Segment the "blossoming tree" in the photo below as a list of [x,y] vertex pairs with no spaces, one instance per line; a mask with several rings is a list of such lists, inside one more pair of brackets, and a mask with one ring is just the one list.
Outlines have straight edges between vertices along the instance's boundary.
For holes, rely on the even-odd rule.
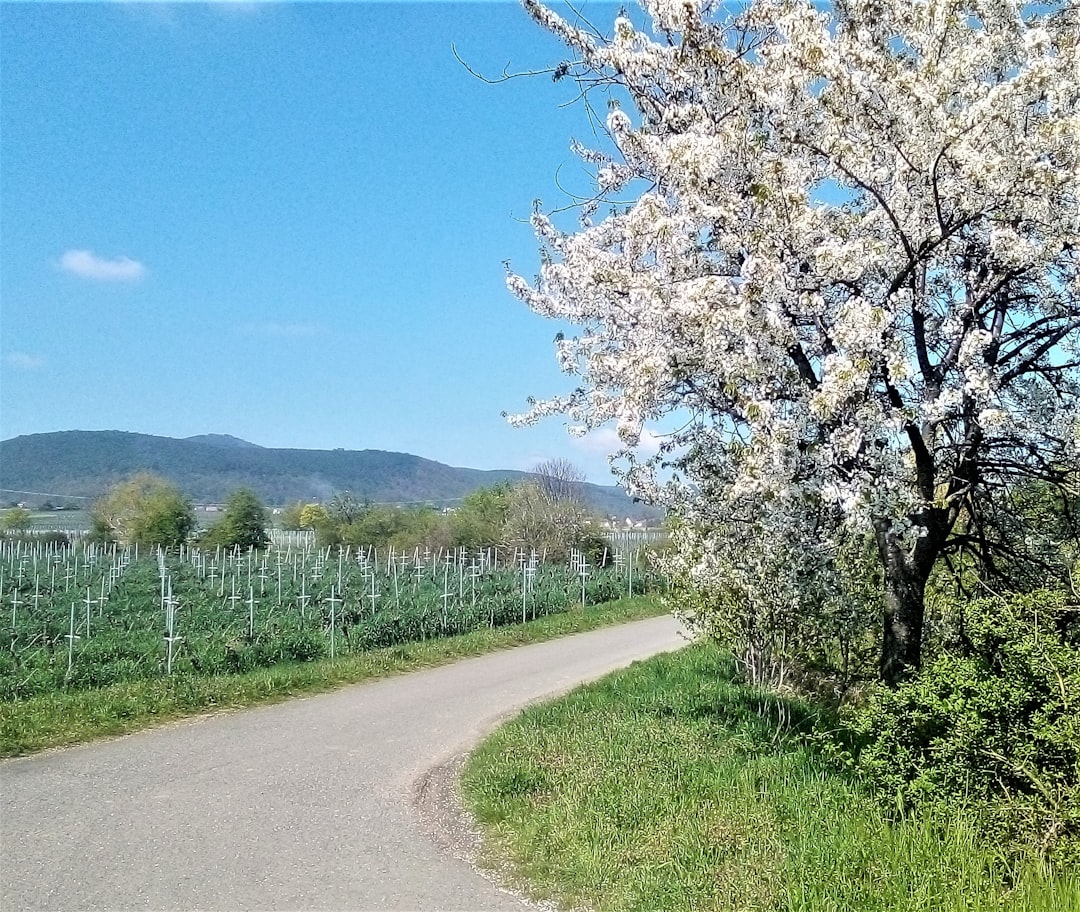
[[[1064,482],[1077,457],[1080,331],[1080,17],[1074,4],[1029,5],[1011,0],[837,0],[824,7],[805,0],[750,0],[738,5],[682,0],[642,0],[651,24],[639,27],[620,15],[610,37],[528,0],[526,11],[568,45],[575,57],[555,74],[577,79],[586,93],[609,85],[614,102],[606,119],[607,149],[583,152],[598,185],[578,231],[563,231],[552,217],[534,216],[544,264],[535,284],[510,274],[509,288],[536,312],[581,327],[578,335],[556,337],[560,365],[581,380],[573,393],[534,403],[522,423],[561,413],[579,430],[617,423],[629,484],[650,499],[676,505],[696,537],[690,550],[707,580],[713,521],[750,496],[761,520],[808,551],[820,547],[802,519],[810,502],[831,506],[853,527],[874,534],[884,582],[881,676],[892,683],[920,662],[925,584],[938,558],[961,543],[989,561],[997,548],[1023,548],[994,534],[997,493],[1025,477]],[[634,448],[644,427],[667,416],[679,424],[656,459],[634,460]],[[678,468],[677,481],[660,483],[657,471],[662,459]]]

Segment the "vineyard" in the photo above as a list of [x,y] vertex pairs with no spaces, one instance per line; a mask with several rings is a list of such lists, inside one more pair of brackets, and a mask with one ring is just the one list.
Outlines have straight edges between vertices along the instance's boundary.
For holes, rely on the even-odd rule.
[[536,554],[498,550],[395,553],[346,549],[283,548],[242,553],[184,548],[167,552],[87,545],[68,546],[7,541],[0,543],[0,608],[8,642],[0,654],[0,701],[14,701],[49,692],[82,690],[163,676],[232,674],[281,663],[306,661],[514,623],[646,591],[657,584],[645,562],[630,552],[619,552],[607,567],[593,567],[577,552],[566,566],[545,565]]

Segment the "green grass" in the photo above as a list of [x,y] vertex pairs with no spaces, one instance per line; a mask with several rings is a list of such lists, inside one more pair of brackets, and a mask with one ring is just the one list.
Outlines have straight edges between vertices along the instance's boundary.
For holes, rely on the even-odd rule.
[[728,659],[711,646],[695,646],[630,667],[554,702],[533,707],[490,737],[469,760],[463,776],[463,795],[485,830],[485,862],[506,870],[534,896],[598,910],[738,910],[928,912],[1022,912],[1075,912],[1080,909],[1080,872],[1050,877],[1033,870],[1017,870],[1011,890],[995,875],[1002,867],[993,847],[982,845],[962,812],[893,822],[850,780],[832,770],[809,745],[790,730],[814,725],[807,706],[785,703],[788,725],[778,726],[778,705],[733,682]]
[[349,684],[452,662],[457,659],[663,614],[658,597],[629,598],[564,613],[550,615],[525,624],[480,630],[460,636],[404,644],[337,659],[274,666],[242,674],[200,677],[184,675],[112,685],[89,691],[47,693],[22,700],[0,703],[0,756],[13,756],[127,732],[192,715],[279,701],[290,697],[326,691]]

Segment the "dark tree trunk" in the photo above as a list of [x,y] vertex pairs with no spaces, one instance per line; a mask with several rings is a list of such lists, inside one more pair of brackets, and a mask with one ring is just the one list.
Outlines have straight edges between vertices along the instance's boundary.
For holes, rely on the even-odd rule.
[[917,543],[912,553],[908,552],[889,530],[889,524],[883,521],[876,524],[876,536],[884,573],[884,617],[880,666],[880,678],[888,685],[895,686],[908,674],[920,668],[925,608],[925,589],[938,549],[934,547],[935,536],[928,536]]
[[900,555],[886,564],[884,587],[884,619],[880,665],[880,678],[891,686],[896,685],[909,672],[918,670],[921,663],[921,650],[925,608],[924,597],[926,579],[915,572],[904,555]]

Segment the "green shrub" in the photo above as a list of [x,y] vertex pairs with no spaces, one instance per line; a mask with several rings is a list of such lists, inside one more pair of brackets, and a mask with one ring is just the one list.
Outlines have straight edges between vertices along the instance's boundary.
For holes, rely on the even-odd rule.
[[222,548],[231,550],[237,548],[244,552],[250,548],[265,549],[270,543],[268,530],[269,514],[267,509],[250,489],[243,488],[235,491],[229,496],[222,518],[211,527],[200,539],[200,545],[205,549]]
[[154,663],[152,650],[157,648],[161,651],[156,638],[152,636],[134,637],[123,639],[110,634],[80,641],[76,648],[76,658],[71,673],[66,679],[69,688],[86,689],[137,680],[146,676]]
[[612,544],[601,532],[591,529],[583,532],[577,544],[577,548],[583,553],[590,567],[607,567],[613,565],[615,560],[615,554]]
[[293,662],[307,662],[322,658],[328,653],[326,640],[321,631],[317,632],[309,629],[298,629],[294,628],[283,632],[280,637],[279,644],[281,655],[280,661]]
[[944,648],[921,672],[894,690],[877,688],[851,718],[856,744],[850,759],[875,792],[900,810],[961,803],[976,809],[990,837],[1000,842],[1004,858],[1032,852],[1054,863],[1080,865],[1080,627],[1075,606],[1068,605],[1063,593],[1043,592],[973,601],[954,617]]

